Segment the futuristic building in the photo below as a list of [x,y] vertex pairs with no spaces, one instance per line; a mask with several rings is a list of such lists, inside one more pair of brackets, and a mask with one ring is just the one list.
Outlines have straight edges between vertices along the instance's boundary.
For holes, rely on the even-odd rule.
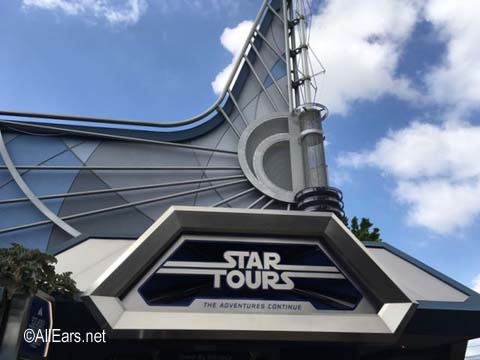
[[53,316],[45,325],[79,332],[107,330],[107,344],[52,344],[32,350],[18,336],[32,311],[32,306],[7,319],[0,355],[28,358],[157,359],[278,359],[317,357],[328,359],[464,359],[467,340],[480,336],[480,295],[384,243],[361,244],[344,225],[342,191],[329,186],[324,152],[322,123],[329,115],[326,107],[315,102],[315,76],[306,34],[307,20],[303,1],[265,0],[222,94],[211,107],[196,117],[178,122],[138,121],[5,111],[0,111],[0,246],[14,242],[56,254],[58,261],[57,271],[71,271],[83,296],[80,302],[44,300],[51,305]]

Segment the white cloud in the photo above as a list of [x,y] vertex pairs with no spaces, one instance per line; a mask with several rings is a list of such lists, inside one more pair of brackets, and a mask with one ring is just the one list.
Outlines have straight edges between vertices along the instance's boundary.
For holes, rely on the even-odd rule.
[[222,46],[232,54],[232,62],[220,72],[217,75],[215,79],[211,84],[214,91],[217,95],[221,93],[233,69],[234,64],[240,52],[253,25],[252,21],[245,20],[240,23],[234,28],[225,28],[220,38]]
[[[373,149],[343,155],[338,159],[341,165],[351,167],[375,167],[395,181],[394,196],[398,201],[408,205],[407,218],[409,223],[426,227],[438,233],[447,233],[464,228],[480,217],[480,163],[477,158],[480,153],[480,127],[470,124],[466,119],[480,108],[480,30],[476,16],[480,11],[480,3],[475,1],[429,0],[418,6],[411,2],[411,12],[417,19],[431,22],[438,37],[446,44],[446,51],[435,65],[425,75],[426,90],[423,96],[426,100],[425,105],[435,106],[445,113],[435,124],[414,122],[405,128],[390,133],[378,141]],[[337,111],[344,112],[353,101],[376,97],[368,95],[390,93],[387,79],[391,79],[405,36],[410,36],[408,21],[398,27],[394,23],[389,31],[400,34],[400,40],[393,42],[393,46],[394,63],[382,62],[374,64],[373,72],[378,67],[384,81],[378,81],[379,75],[373,75],[371,85],[368,77],[362,80],[368,84],[355,85],[355,69],[347,67],[344,73],[330,73],[330,82],[340,79],[339,83],[327,86],[324,102],[338,107]],[[326,41],[320,56],[328,58],[330,48],[335,45]],[[329,0],[329,6],[343,4],[343,0]],[[341,72],[341,67],[332,62],[334,72]],[[410,93],[400,86],[400,97]],[[373,21],[373,15],[364,17],[365,21]],[[383,15],[384,11],[374,10],[373,13]],[[399,3],[392,0],[388,8]],[[329,31],[328,21],[322,26]],[[342,58],[333,60],[342,65]],[[324,14],[319,20],[329,20]],[[351,18],[347,15],[344,21],[348,22]],[[358,29],[352,26],[352,33]],[[353,56],[348,61],[355,61]],[[340,42],[339,47],[346,46]]]
[[473,284],[473,289],[480,294],[480,274],[474,279]]
[[480,1],[434,0],[430,0],[425,8],[425,16],[434,26],[446,42],[447,52],[441,64],[433,69],[427,76],[426,80],[429,90],[429,95],[433,101],[450,106],[456,113],[464,114],[479,106],[480,102],[480,45],[480,23],[477,18],[480,11]]
[[312,22],[311,47],[319,56],[327,70],[323,91],[316,100],[328,105],[332,112],[346,113],[352,103],[358,100],[375,100],[387,93],[403,99],[420,102],[419,93],[408,79],[396,75],[398,61],[406,41],[411,35],[417,22],[426,20],[432,23],[438,35],[446,44],[446,52],[438,65],[431,69],[424,77],[428,89],[424,100],[447,107],[449,112],[462,115],[479,106],[480,100],[480,48],[480,22],[476,21],[480,10],[480,1],[434,0],[422,1],[410,0],[371,0],[356,2],[345,0],[327,0],[321,12],[313,17]]
[[[316,100],[327,105],[333,113],[346,114],[353,103],[360,100],[368,100],[373,101],[387,94],[418,103],[428,100],[434,104],[447,106],[452,113],[463,113],[477,107],[480,101],[480,47],[480,22],[476,21],[476,16],[480,11],[480,2],[449,0],[431,0],[427,1],[407,0],[368,0],[357,2],[346,0],[327,0],[318,13],[313,15],[310,39],[310,46],[320,58],[327,71]],[[425,20],[430,21],[445,43],[447,50],[438,66],[431,69],[424,77],[428,91],[422,96],[410,80],[397,74],[399,58],[417,23]],[[223,69],[217,76],[213,84],[215,92],[220,92],[232,66]],[[243,44],[243,37],[239,36],[235,48],[227,48],[232,53],[236,53]],[[321,67],[314,62],[314,72],[320,71]]]
[[477,202],[480,197],[480,180],[476,178],[470,181],[455,182],[450,179],[440,179],[420,181],[410,181],[400,182],[395,192],[396,197],[402,202],[409,204],[410,208],[408,212],[408,222],[413,225],[418,225],[426,227],[437,233],[444,234],[463,228],[471,224],[480,213],[480,204]]
[[[327,71],[322,87],[323,91],[317,95],[317,101],[326,104],[333,113],[348,113],[349,105],[358,100],[375,100],[386,93],[406,99],[412,99],[416,94],[407,79],[395,75],[400,55],[404,44],[414,29],[419,9],[415,2],[408,0],[367,0],[361,1],[339,0],[327,0],[320,13],[312,17],[312,24],[310,45],[321,60]],[[316,65],[314,71],[321,71],[320,66]]]
[[23,0],[23,4],[24,8],[39,8],[47,10],[59,10],[68,15],[85,15],[104,20],[113,25],[118,24],[132,24],[137,23],[147,6],[146,0]]
[[235,0],[162,0],[160,1],[151,2],[164,14],[171,14],[174,12],[180,12],[191,11],[203,15],[212,15],[212,14],[224,16],[227,14],[229,15],[237,13],[240,7],[240,3]]
[[424,226],[438,233],[447,233],[466,226],[480,215],[480,164],[477,157],[480,152],[480,127],[466,124],[452,124],[436,125],[421,123],[413,123],[408,127],[391,133],[379,141],[372,150],[356,153],[343,154],[339,159],[340,165],[358,168],[368,166],[378,168],[386,175],[393,177],[396,181],[395,196],[400,202],[408,204],[408,221],[412,224]]
[[415,122],[408,127],[389,134],[378,142],[373,151],[350,154],[341,161],[358,167],[364,165],[376,166],[391,175],[404,180],[438,177],[443,178],[450,178],[454,180],[462,180],[480,176],[480,163],[477,158],[480,153],[480,127],[468,125],[452,124],[437,125]]
[[[324,91],[318,94],[317,100],[327,105],[331,112],[346,113],[350,104],[357,100],[374,100],[385,94],[390,94],[406,99],[411,99],[417,96],[417,92],[413,90],[407,78],[397,77],[395,74],[402,47],[414,29],[420,7],[413,0],[366,0],[359,2],[353,2],[349,0],[327,0],[320,13],[313,16],[310,40],[310,45],[327,69],[326,83],[323,87]],[[243,22],[233,29],[226,28],[221,39],[222,45],[236,58],[251,27],[252,22]],[[211,84],[216,94],[220,93],[233,67],[233,62],[221,71]],[[321,71],[320,66],[314,62],[314,72]]]
[[149,0],[22,0],[23,8],[39,8],[52,11],[57,10],[69,15],[85,16],[106,21],[111,24],[120,24],[131,25],[137,23],[145,12],[149,3],[163,15],[171,16],[174,13],[189,11],[202,15],[223,14],[227,9],[229,14],[236,13],[239,7],[239,2],[232,0],[163,0],[154,2]]

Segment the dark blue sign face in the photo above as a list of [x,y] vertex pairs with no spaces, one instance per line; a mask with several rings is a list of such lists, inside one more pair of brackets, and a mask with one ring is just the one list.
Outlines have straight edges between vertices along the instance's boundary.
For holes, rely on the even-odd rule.
[[51,304],[49,301],[38,296],[34,296],[32,299],[26,327],[21,335],[23,336],[23,340],[21,344],[20,351],[21,357],[25,359],[37,359],[46,357],[49,345],[48,338],[48,331],[53,326],[51,318],[52,318]]
[[275,302],[309,303],[317,310],[353,310],[363,298],[361,294],[320,247],[318,243],[305,241],[265,240],[248,241],[238,240],[210,240],[186,239],[167,257],[155,271],[139,288],[139,292],[148,305],[155,306],[177,306],[188,307],[196,300],[248,300]]

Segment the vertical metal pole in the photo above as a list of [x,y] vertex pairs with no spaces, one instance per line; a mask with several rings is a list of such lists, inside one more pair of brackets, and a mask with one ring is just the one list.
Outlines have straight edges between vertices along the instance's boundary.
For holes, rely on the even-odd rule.
[[[291,50],[295,43],[295,36],[294,27],[292,22],[295,16],[293,0],[283,0],[284,31],[285,37],[285,54],[287,70],[287,75],[289,102],[289,112],[288,125],[290,138],[289,143],[291,164],[292,184],[292,189],[297,193],[305,188],[303,153],[299,139],[301,130],[298,116],[294,110],[300,103],[300,99],[298,93],[298,89],[293,90],[292,77],[295,82],[298,80],[298,65],[296,59],[292,54]],[[292,98],[295,94],[295,100]]]
[[283,10],[284,24],[284,31],[285,51],[285,55],[287,71],[287,86],[288,92],[289,112],[292,113],[294,109],[293,98],[292,93],[293,89],[292,82],[292,71],[291,67],[290,46],[289,26],[288,5],[288,0],[283,0],[283,4],[282,6]]
[[313,99],[311,93],[311,81],[310,77],[311,75],[309,63],[308,43],[307,42],[306,28],[305,7],[304,0],[298,0],[298,9],[297,9],[299,20],[299,39],[300,43],[299,45],[302,64],[302,69],[304,81],[303,85],[305,93],[305,103],[311,103]]
[[[296,56],[290,56],[292,63],[294,71],[293,72],[293,79],[294,83],[297,83],[299,79],[298,66],[298,64]],[[296,27],[292,26],[290,34],[292,48],[295,49],[296,47],[295,28]],[[300,97],[300,93],[298,87],[294,90],[295,94],[295,102],[296,106],[300,105],[301,102]],[[294,19],[295,17],[295,13],[293,4],[292,4],[289,9],[290,15],[290,19]],[[290,53],[290,48],[289,51]]]
[[[304,0],[297,0],[297,4],[299,44],[299,53],[302,66],[302,76],[303,84],[297,83],[297,96],[299,92],[298,89],[301,86],[304,90],[304,98],[303,104],[297,103],[297,111],[301,130],[299,142],[302,148],[304,168],[305,187],[323,187],[328,186],[327,169],[324,150],[324,136],[321,122],[325,119],[326,112],[322,113],[322,109],[312,105],[315,99],[312,99],[311,86],[308,45],[306,33],[306,28],[305,7]],[[297,68],[295,72],[298,73]]]
[[[304,181],[304,188],[297,192],[295,199],[297,210],[316,211],[327,211],[335,213],[339,218],[343,217],[343,199],[341,191],[329,186],[324,147],[324,135],[321,122],[329,115],[326,106],[314,103],[316,99],[312,99],[311,78],[312,74],[309,61],[308,39],[306,33],[305,0],[297,0],[297,6],[296,10],[298,18],[293,21],[298,27],[298,48],[294,48],[294,66],[296,105],[296,114],[300,131],[295,145],[301,149]],[[299,55],[302,68],[300,73],[296,56]],[[300,87],[302,87],[304,98],[302,103],[300,97]],[[292,35],[291,42],[295,44],[295,39]]]

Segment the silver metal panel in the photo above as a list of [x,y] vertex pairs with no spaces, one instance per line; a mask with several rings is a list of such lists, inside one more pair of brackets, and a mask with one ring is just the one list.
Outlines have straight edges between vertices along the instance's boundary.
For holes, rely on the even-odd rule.
[[[126,237],[135,238],[147,228],[153,221],[135,208],[132,208],[91,217],[87,217],[71,220],[70,223],[74,225],[84,233],[108,237]],[[109,193],[92,196],[86,196],[71,198],[66,198],[59,213],[61,217],[106,207],[125,204],[128,202],[118,194],[114,193]],[[89,190],[109,189],[109,186],[91,171],[82,170],[70,188],[70,192],[75,192]],[[49,244],[49,248],[53,248],[58,246],[67,239],[55,229],[52,233]],[[118,175],[122,176],[122,172],[119,173]]]
[[101,274],[134,242],[134,240],[112,239],[88,239],[73,247],[61,253],[56,256],[58,262],[55,267],[56,272],[60,273],[69,271],[72,272],[72,278],[76,281],[78,290],[83,291],[90,287]]
[[80,138],[74,137],[65,137],[64,136],[63,141],[66,145],[66,146],[70,148],[74,147],[78,145],[84,141],[85,140]]
[[440,301],[463,302],[467,300],[469,296],[461,292],[444,282],[419,268],[385,249],[377,248],[368,248],[368,252],[375,258],[390,277],[409,297],[417,301]]
[[95,140],[91,141],[87,141],[80,145],[73,148],[72,147],[72,152],[83,162],[85,163],[95,150],[100,143],[100,141],[98,140]]
[[20,135],[18,133],[8,132],[4,132],[3,135],[5,144],[8,144],[11,140],[15,139],[15,138]]

